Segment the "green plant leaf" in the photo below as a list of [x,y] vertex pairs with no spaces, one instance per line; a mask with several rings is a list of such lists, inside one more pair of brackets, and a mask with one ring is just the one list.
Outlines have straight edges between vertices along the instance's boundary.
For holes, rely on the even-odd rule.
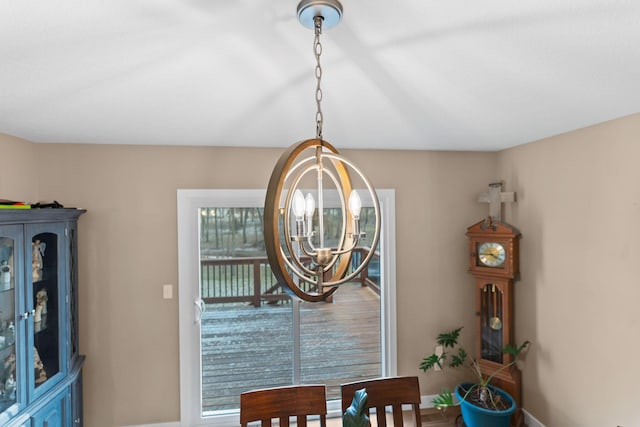
[[518,347],[517,347],[511,344],[507,344],[503,350],[504,353],[511,355],[515,358],[514,359],[518,357],[521,352],[526,348],[527,348],[530,343],[528,340],[524,342]]
[[450,363],[449,366],[453,368],[457,367],[462,366],[466,363],[467,353],[463,348],[459,348],[457,354],[452,355],[452,358]]
[[443,389],[438,396],[435,397],[432,401],[434,407],[439,409],[446,408],[451,406],[455,406],[454,400],[451,391],[447,389]]
[[454,347],[457,343],[460,333],[463,328],[463,326],[452,331],[444,333],[439,334],[437,338],[437,343],[445,347],[445,348],[450,347]]
[[435,354],[432,354],[432,355],[425,357],[422,361],[420,365],[420,369],[425,372],[430,369],[437,365],[438,366],[442,369],[441,361],[445,355],[439,356]]

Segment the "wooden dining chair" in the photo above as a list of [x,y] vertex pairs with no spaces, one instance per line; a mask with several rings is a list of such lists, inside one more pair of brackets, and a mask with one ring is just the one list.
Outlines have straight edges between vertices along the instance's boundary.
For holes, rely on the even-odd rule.
[[326,385],[298,385],[254,390],[245,392],[240,395],[240,423],[242,427],[246,427],[251,422],[261,421],[261,427],[271,427],[273,419],[278,419],[280,427],[288,427],[290,423],[290,418],[295,416],[298,427],[307,427],[307,416],[318,416],[320,421],[320,427],[326,427]]
[[386,416],[386,410],[390,407],[393,418],[393,426],[398,427],[404,425],[404,420],[402,406],[404,404],[411,405],[416,427],[422,427],[420,408],[421,397],[419,386],[418,377],[414,376],[407,377],[398,377],[382,378],[353,382],[341,385],[342,412],[344,413],[352,402],[355,391],[364,388],[367,394],[367,410],[371,416],[370,409],[375,408],[378,427],[386,427],[387,423]]

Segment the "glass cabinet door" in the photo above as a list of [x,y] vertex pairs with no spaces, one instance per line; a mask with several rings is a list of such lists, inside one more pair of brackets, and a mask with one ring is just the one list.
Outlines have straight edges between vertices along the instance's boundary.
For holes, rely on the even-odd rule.
[[22,302],[20,300],[21,292],[16,292],[16,287],[23,286],[21,266],[20,260],[22,256],[22,226],[1,226],[0,231],[0,366],[0,416],[4,411],[16,412],[26,402],[26,391],[19,379],[24,377],[20,374],[24,371],[24,350],[17,345],[24,322],[23,310],[21,311]]
[[34,225],[28,226],[31,243],[30,258],[31,272],[26,274],[31,283],[27,293],[27,309],[31,311],[32,325],[29,329],[28,350],[29,354],[28,358],[33,360],[33,368],[28,373],[28,381],[35,396],[42,394],[61,379],[66,371],[64,346],[65,304],[65,296],[62,290],[64,269],[60,261],[63,247],[64,235],[64,226],[56,227],[48,224],[44,230],[39,229],[43,226]]

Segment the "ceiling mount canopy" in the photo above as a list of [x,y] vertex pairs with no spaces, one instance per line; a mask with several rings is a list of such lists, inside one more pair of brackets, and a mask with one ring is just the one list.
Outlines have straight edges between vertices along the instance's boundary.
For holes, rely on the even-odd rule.
[[316,138],[303,141],[293,145],[281,155],[272,173],[267,190],[264,212],[264,235],[267,254],[272,271],[281,287],[291,295],[305,301],[313,302],[326,300],[341,285],[352,281],[362,273],[375,253],[379,238],[381,221],[379,204],[375,190],[367,178],[355,164],[341,155],[322,135],[323,116],[321,107],[322,95],[321,85],[322,69],[320,62],[322,50],[320,39],[321,29],[337,25],[342,18],[342,5],[336,0],[303,0],[298,4],[297,12],[301,24],[314,30],[313,52],[316,59],[315,75],[317,84],[315,93],[316,111]]
[[301,24],[308,28],[313,29],[315,25],[314,22],[316,17],[322,17],[323,22],[321,26],[325,29],[331,28],[337,25],[341,20],[343,12],[341,3],[337,0],[303,0],[298,4],[297,11],[298,18]]

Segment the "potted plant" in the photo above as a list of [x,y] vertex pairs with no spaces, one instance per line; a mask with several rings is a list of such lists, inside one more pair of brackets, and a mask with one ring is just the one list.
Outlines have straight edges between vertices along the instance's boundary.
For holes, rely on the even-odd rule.
[[[508,345],[504,347],[503,352],[512,356],[512,361],[502,366],[489,375],[483,375],[478,360],[472,359],[467,364],[468,355],[464,348],[458,346],[458,340],[462,327],[451,331],[439,334],[436,341],[444,350],[442,354],[434,354],[424,357],[420,365],[420,369],[425,372],[437,366],[441,369],[445,366],[454,367],[468,366],[472,371],[477,379],[476,383],[463,383],[458,385],[454,391],[457,403],[450,390],[445,389],[437,396],[433,400],[434,407],[444,410],[448,407],[460,405],[463,419],[467,427],[509,427],[511,416],[516,410],[514,399],[506,392],[490,384],[493,378],[501,371],[512,368],[517,362],[519,356],[529,345],[529,341],[526,341],[519,346]],[[451,355],[446,349],[451,349]]]

